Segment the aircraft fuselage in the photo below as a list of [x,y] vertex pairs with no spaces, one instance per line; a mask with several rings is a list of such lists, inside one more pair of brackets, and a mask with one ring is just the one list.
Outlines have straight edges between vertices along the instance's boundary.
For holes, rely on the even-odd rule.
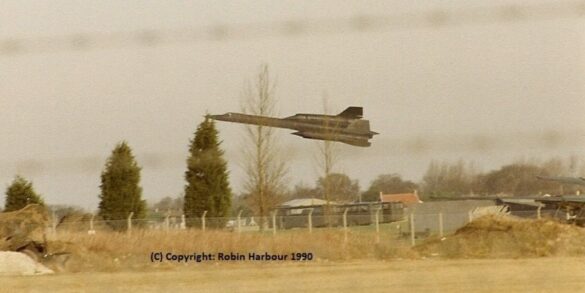
[[360,119],[362,115],[355,115],[355,117],[342,117],[343,111],[340,115],[299,114],[284,118],[277,118],[237,113],[228,113],[220,115],[210,115],[210,118],[216,120],[247,124],[271,127],[283,128],[296,130],[293,134],[304,138],[337,141],[352,145],[365,147],[370,145],[369,140],[377,133],[369,130],[369,121]]

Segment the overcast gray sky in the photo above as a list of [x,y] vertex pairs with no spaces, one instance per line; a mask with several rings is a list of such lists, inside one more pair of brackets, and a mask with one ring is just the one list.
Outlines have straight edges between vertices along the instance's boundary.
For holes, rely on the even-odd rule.
[[[99,175],[105,159],[118,141],[127,140],[143,166],[142,181],[145,199],[152,200],[180,194],[184,184],[183,175],[189,140],[205,113],[238,112],[244,82],[253,78],[262,63],[268,64],[277,81],[278,108],[281,115],[322,112],[322,94],[327,93],[333,113],[352,105],[362,106],[373,130],[379,132],[369,149],[339,145],[340,160],[336,169],[360,180],[361,188],[366,188],[375,176],[382,173],[399,173],[408,179],[419,181],[431,159],[474,161],[488,170],[520,158],[549,158],[556,155],[585,157],[585,17],[557,18],[379,30],[361,32],[307,33],[291,36],[271,35],[245,38],[231,37],[221,40],[169,43],[156,46],[127,45],[115,40],[98,50],[59,50],[22,54],[0,54],[0,187],[5,188],[17,172],[33,180],[36,189],[50,204],[72,204],[91,209],[98,207]],[[308,19],[349,19],[358,15],[416,13],[441,9],[487,8],[510,3],[530,4],[534,1],[435,1],[310,1],[39,1],[8,0],[0,2],[0,40],[25,39],[42,42],[43,38],[67,35],[176,29],[223,25],[245,29],[244,25]],[[282,144],[290,155],[290,182],[312,184],[318,175],[313,160],[317,149],[316,142],[290,135],[288,130],[279,130]],[[233,188],[238,193],[244,176],[239,164],[243,126],[219,122],[218,126],[230,169]]]

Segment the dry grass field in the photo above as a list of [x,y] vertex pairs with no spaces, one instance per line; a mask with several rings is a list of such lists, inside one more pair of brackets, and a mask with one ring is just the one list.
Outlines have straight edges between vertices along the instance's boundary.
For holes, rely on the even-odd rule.
[[[236,233],[225,231],[189,231],[134,230],[131,235],[125,233],[105,232],[94,234],[61,231],[49,250],[72,252],[72,258],[53,275],[26,277],[0,277],[0,292],[171,292],[293,292],[316,291],[347,292],[354,291],[409,292],[429,291],[434,292],[585,292],[585,248],[585,229],[545,219],[531,220],[508,217],[482,217],[444,238],[429,238],[413,248],[406,239],[399,239],[396,234],[381,233],[379,241],[372,231],[353,231],[346,236],[340,229],[317,229],[311,233],[301,230],[280,232],[275,235],[268,233]],[[217,256],[221,253],[239,253],[246,255],[250,252],[290,255],[288,261],[221,261],[217,259],[201,262],[178,263],[166,260],[159,262],[151,260],[152,252],[188,254],[205,252]],[[291,252],[311,252],[315,257],[305,262],[290,261]]]
[[216,255],[220,253],[238,253],[246,255],[251,252],[287,255],[294,253],[311,252],[315,260],[344,261],[362,259],[384,259],[397,257],[406,258],[416,258],[417,254],[405,239],[397,239],[395,235],[383,234],[377,244],[375,234],[370,232],[349,232],[346,240],[343,231],[336,229],[320,229],[310,233],[304,230],[284,231],[277,234],[252,232],[240,234],[224,231],[176,230],[167,231],[155,230],[137,230],[128,235],[124,233],[104,232],[93,235],[76,232],[58,234],[57,245],[49,245],[49,250],[73,252],[73,258],[67,263],[66,271],[73,272],[102,271],[108,272],[131,269],[165,268],[173,265],[173,262],[151,263],[150,256],[152,252],[180,254],[209,253]]
[[55,275],[31,277],[0,277],[0,290],[4,292],[304,292],[308,291],[319,292],[509,292],[585,292],[585,258],[581,257],[568,258],[550,257],[551,258],[458,260],[423,260],[320,262],[301,264],[284,263],[264,265],[242,264],[231,264],[211,265],[191,264],[169,270],[159,270],[83,273],[64,273]]

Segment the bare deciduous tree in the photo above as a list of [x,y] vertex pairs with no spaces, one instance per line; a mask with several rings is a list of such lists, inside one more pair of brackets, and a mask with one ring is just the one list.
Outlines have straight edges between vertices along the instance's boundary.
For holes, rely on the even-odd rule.
[[[333,121],[327,117],[324,120],[325,133],[327,139],[319,142],[318,147],[319,151],[318,153],[318,157],[316,161],[320,170],[321,176],[325,179],[323,183],[323,196],[326,201],[330,201],[331,197],[331,190],[329,180],[327,179],[332,172],[333,168],[337,161],[337,157],[336,157],[334,141],[331,140],[335,134],[333,129],[332,129],[334,121]],[[326,95],[324,95],[322,100],[323,102],[323,113],[328,116],[330,111],[328,103],[328,99]]]
[[[244,168],[248,177],[245,186],[248,202],[260,218],[259,223],[261,231],[265,225],[265,218],[270,210],[276,205],[284,193],[284,178],[287,172],[286,163],[283,158],[272,127],[258,125],[246,126],[246,146],[243,150],[244,156]],[[274,93],[275,86],[271,79],[267,65],[263,65],[253,84],[248,83],[244,90],[242,97],[242,111],[247,114],[262,116],[274,116],[276,100]]]
[[435,196],[439,197],[444,196],[448,197],[453,196],[461,196],[463,195],[472,194],[477,191],[480,178],[479,172],[473,162],[464,162],[462,159],[457,162],[452,163],[432,161],[429,166],[423,178],[422,187],[423,185],[423,194],[425,197],[430,196]]
[[[330,223],[329,215],[330,213],[330,202],[333,198],[331,176],[334,166],[337,163],[336,148],[335,142],[331,139],[336,135],[335,130],[337,121],[328,118],[327,116],[324,120],[325,135],[326,139],[318,142],[318,157],[315,161],[318,165],[319,170],[323,179],[322,185],[323,191],[323,198],[326,202],[324,210],[325,219],[328,224]],[[322,98],[323,108],[323,114],[328,115],[330,114],[330,109],[327,96],[325,93]]]

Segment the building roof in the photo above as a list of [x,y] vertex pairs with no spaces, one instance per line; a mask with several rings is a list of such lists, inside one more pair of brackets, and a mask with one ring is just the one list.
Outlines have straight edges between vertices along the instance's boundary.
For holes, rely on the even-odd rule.
[[326,201],[321,199],[313,198],[305,198],[303,199],[295,199],[285,202],[280,205],[282,207],[297,207],[306,206],[325,205]]
[[380,201],[383,202],[400,202],[408,204],[413,203],[422,203],[422,202],[419,198],[417,193],[416,190],[414,193],[410,193],[388,194],[384,194],[380,191]]

